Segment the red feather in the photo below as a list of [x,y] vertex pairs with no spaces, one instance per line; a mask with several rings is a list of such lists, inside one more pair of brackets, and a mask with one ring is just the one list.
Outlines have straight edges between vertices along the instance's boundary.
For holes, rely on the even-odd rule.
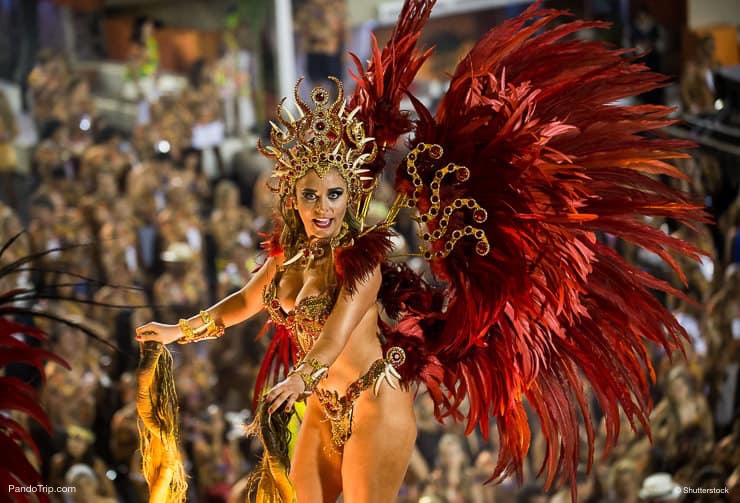
[[334,255],[335,268],[339,284],[348,290],[351,294],[355,293],[358,284],[367,280],[376,268],[382,264],[393,248],[393,244],[391,240],[393,232],[384,227],[376,227],[361,234],[353,239],[348,246],[336,249]]
[[270,234],[260,234],[260,237],[268,238],[260,243],[260,247],[266,252],[268,257],[278,256],[283,253],[283,249],[280,240],[284,225],[281,219],[275,219],[273,230]]
[[392,147],[400,136],[412,130],[413,125],[410,113],[400,110],[400,103],[421,66],[431,54],[431,49],[420,55],[417,45],[421,29],[426,22],[436,0],[406,0],[402,9],[399,20],[388,42],[381,52],[374,37],[372,55],[366,70],[356,54],[351,55],[357,70],[357,75],[351,74],[356,83],[356,87],[350,103],[350,109],[360,108],[357,116],[362,119],[366,136],[374,138],[381,149],[374,163],[363,167],[373,172],[366,176],[377,175],[384,167],[382,152],[386,147]]
[[260,339],[271,327],[274,327],[273,334],[257,375],[253,399],[253,410],[257,411],[257,406],[260,398],[265,390],[279,382],[282,378],[286,377],[288,372],[294,365],[296,361],[296,345],[288,329],[282,325],[276,325],[269,319],[256,338]]
[[[444,180],[439,193],[439,214],[457,198],[473,198],[488,214],[486,222],[476,222],[468,209],[454,209],[446,230],[432,217],[425,232],[444,231],[442,238],[431,243],[431,252],[443,252],[451,230],[470,225],[484,231],[492,248],[484,257],[476,253],[474,240],[460,239],[448,255],[430,261],[437,278],[447,281],[449,303],[443,315],[409,310],[396,326],[387,329],[388,340],[414,347],[412,367],[430,388],[438,416],[462,417],[461,403],[468,398],[467,432],[478,426],[486,433],[491,414],[496,417],[502,450],[493,478],[515,474],[521,479],[523,461],[529,447],[530,431],[522,400],[526,399],[539,416],[548,451],[542,468],[548,484],[569,480],[575,498],[581,418],[585,421],[589,467],[593,457],[593,430],[581,379],[586,378],[605,413],[609,444],[617,440],[620,405],[632,423],[647,428],[650,405],[646,372],[653,374],[643,341],[650,340],[670,350],[686,335],[673,316],[653,297],[651,289],[681,296],[681,292],[630,265],[596,240],[596,232],[608,232],[661,256],[684,279],[675,255],[698,259],[702,251],[647,225],[642,216],[668,217],[686,225],[708,221],[698,202],[653,178],[656,174],[686,178],[665,160],[683,157],[691,143],[663,138],[652,132],[673,122],[666,106],[615,106],[616,101],[664,85],[666,78],[600,43],[565,38],[579,30],[607,26],[598,22],[571,21],[549,28],[566,13],[540,8],[540,1],[521,15],[488,32],[459,64],[435,117],[412,97],[419,116],[412,145],[438,144],[445,150],[440,160],[416,159],[416,168],[426,187],[417,195],[416,208],[423,214],[432,207],[430,184],[438,170],[449,163],[468,167],[471,176],[464,182]],[[403,164],[397,171],[396,190],[412,198],[415,188]]]

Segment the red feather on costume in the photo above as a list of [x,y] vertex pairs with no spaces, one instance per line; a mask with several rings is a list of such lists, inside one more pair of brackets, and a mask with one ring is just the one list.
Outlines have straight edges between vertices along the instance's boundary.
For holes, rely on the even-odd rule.
[[[478,425],[486,436],[491,416],[496,418],[501,448],[493,478],[516,474],[521,481],[523,460],[529,448],[530,432],[524,405],[525,398],[538,415],[547,447],[543,468],[548,488],[554,480],[569,480],[574,491],[580,441],[580,418],[584,418],[591,466],[594,434],[582,379],[588,381],[605,414],[609,448],[617,438],[620,405],[632,424],[647,428],[650,406],[646,369],[653,375],[643,341],[650,340],[668,349],[678,347],[685,333],[675,319],[652,295],[652,289],[682,297],[681,292],[630,265],[596,239],[597,232],[607,232],[659,255],[684,279],[672,253],[698,259],[701,251],[648,225],[641,216],[668,217],[686,225],[707,219],[700,206],[680,191],[658,182],[653,175],[686,178],[664,160],[684,157],[688,142],[661,138],[652,132],[671,123],[669,108],[660,106],[616,106],[616,101],[663,85],[666,79],[624,55],[628,51],[608,49],[602,43],[566,38],[580,30],[607,26],[598,22],[570,21],[550,28],[565,12],[540,8],[540,1],[519,16],[488,32],[459,64],[435,117],[412,97],[420,119],[411,145],[438,144],[445,150],[440,160],[417,159],[416,171],[425,184],[414,200],[419,213],[426,213],[434,203],[429,187],[437,171],[449,163],[467,167],[471,175],[466,182],[444,180],[439,194],[441,210],[458,198],[473,198],[488,214],[484,222],[474,219],[471,210],[455,209],[450,218],[450,230],[441,228],[438,220],[429,219],[424,232],[442,231],[442,239],[430,242],[430,252],[443,252],[450,231],[469,225],[483,230],[492,248],[482,257],[471,240],[460,239],[447,256],[430,260],[434,275],[447,283],[449,303],[442,316],[410,310],[394,327],[387,327],[388,344],[413,347],[407,361],[431,391],[438,417],[466,418],[468,434]],[[413,182],[403,163],[397,171],[396,191],[414,198]],[[467,397],[470,409],[464,415],[461,404]]]
[[353,239],[348,246],[335,249],[334,264],[339,285],[347,290],[350,294],[354,294],[358,283],[368,280],[375,269],[383,263],[393,248],[392,237],[393,233],[385,227],[378,227],[362,233]]
[[383,170],[384,166],[382,153],[386,146],[392,147],[399,137],[413,129],[411,113],[400,110],[400,103],[421,66],[432,53],[431,48],[420,55],[417,45],[421,30],[428,19],[436,0],[415,0],[405,2],[394,30],[388,42],[381,52],[374,36],[371,59],[366,70],[356,55],[350,54],[356,66],[357,74],[350,73],[357,84],[350,105],[350,110],[360,107],[357,116],[362,119],[366,136],[373,137],[380,148],[379,154],[373,163],[364,167],[372,172],[367,176],[375,176]]
[[274,327],[271,339],[256,378],[252,404],[253,410],[257,411],[258,402],[264,391],[284,378],[292,367],[295,365],[297,348],[289,330],[285,326],[276,324],[269,319],[256,338],[258,339],[265,335],[270,328]]
[[280,240],[284,225],[282,220],[276,218],[273,227],[273,231],[269,234],[260,234],[260,237],[268,238],[260,243],[260,247],[265,251],[268,257],[273,257],[278,256],[283,253],[283,249]]

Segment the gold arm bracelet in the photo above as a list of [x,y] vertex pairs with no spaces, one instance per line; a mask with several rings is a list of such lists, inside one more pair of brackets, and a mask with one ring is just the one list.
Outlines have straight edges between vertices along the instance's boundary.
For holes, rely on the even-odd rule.
[[212,339],[219,338],[224,335],[225,329],[222,323],[217,323],[207,311],[201,311],[200,315],[204,324],[196,329],[193,329],[188,320],[182,319],[178,322],[184,336],[176,341],[180,344],[186,344],[206,339]]
[[[326,377],[328,372],[329,367],[313,358],[311,359],[302,361],[296,368],[289,372],[288,376],[296,374],[303,380],[305,389],[304,388],[304,393],[311,394],[320,381]],[[302,372],[302,369],[307,366],[311,367],[312,370],[308,372]]]
[[207,325],[213,321],[213,318],[210,312],[203,310],[199,313],[201,320],[202,320],[204,325]]
[[194,337],[194,333],[193,329],[188,320],[184,319],[180,319],[178,323],[180,329],[183,335],[178,341],[178,342],[182,344],[187,342],[180,342],[183,340],[189,341]]

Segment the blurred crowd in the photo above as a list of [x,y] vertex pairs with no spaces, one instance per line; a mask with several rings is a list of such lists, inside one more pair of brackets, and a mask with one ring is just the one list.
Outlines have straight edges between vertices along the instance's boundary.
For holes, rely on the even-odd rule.
[[[250,142],[227,163],[214,145],[197,141],[203,131],[228,121],[220,68],[203,63],[195,70],[187,88],[175,94],[142,93],[142,110],[130,132],[113,128],[97,113],[87,77],[68,65],[62,55],[44,51],[28,79],[32,118],[40,135],[26,183],[19,183],[11,150],[5,148],[17,133],[17,122],[0,92],[0,236],[5,240],[27,229],[0,258],[0,266],[28,254],[40,254],[24,273],[0,279],[0,292],[33,284],[48,295],[37,306],[97,333],[97,339],[62,324],[27,320],[40,326],[50,335],[49,346],[70,364],[70,371],[50,362],[41,392],[56,434],[50,437],[34,423],[18,416],[31,429],[43,455],[36,463],[50,486],[77,486],[77,492],[56,501],[91,502],[147,502],[138,446],[135,370],[139,355],[132,330],[150,319],[173,324],[243,286],[259,261],[261,235],[271,228],[272,194],[268,188],[270,167]],[[705,200],[717,224],[689,229],[656,220],[652,224],[698,244],[708,255],[700,264],[685,262],[687,289],[660,258],[608,235],[599,236],[634,263],[686,291],[692,302],[664,299],[691,337],[682,351],[672,355],[648,347],[657,382],[651,390],[655,408],[651,416],[652,443],[638,424],[635,432],[624,417],[617,446],[604,453],[608,435],[600,421],[603,415],[592,396],[596,433],[596,457],[590,472],[584,462],[577,475],[579,502],[694,501],[731,501],[726,494],[684,494],[683,488],[726,488],[740,498],[740,421],[737,415],[740,350],[740,196],[720,205],[713,195],[726,188],[727,181],[715,157],[700,151],[682,166],[689,175],[686,188]],[[246,479],[260,454],[254,440],[244,437],[243,424],[251,419],[251,392],[268,337],[258,338],[265,316],[231,328],[221,341],[173,346],[180,409],[182,453],[190,479],[190,502],[243,502]],[[537,475],[546,451],[535,413],[531,413],[532,443],[521,484],[512,479],[484,486],[496,464],[498,447],[494,424],[487,440],[477,431],[466,437],[460,424],[437,422],[430,397],[421,389],[415,402],[419,430],[416,449],[398,502],[540,503],[570,501],[568,488],[546,488]],[[381,184],[377,213],[381,215],[393,191]],[[313,53],[335,53],[338,46],[316,40]],[[415,239],[411,224],[400,228],[411,250]],[[140,58],[156,60],[144,36]],[[332,66],[329,57],[311,56],[310,65]],[[39,378],[24,367],[13,370],[30,381]],[[687,68],[701,85],[702,65]],[[150,74],[133,65],[132,76]],[[327,8],[331,1],[310,2]],[[29,185],[30,194],[17,189]]]

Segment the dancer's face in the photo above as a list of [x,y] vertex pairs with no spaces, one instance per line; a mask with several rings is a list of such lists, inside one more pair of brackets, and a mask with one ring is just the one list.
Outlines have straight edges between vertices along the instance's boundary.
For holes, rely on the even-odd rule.
[[315,171],[311,170],[296,182],[295,207],[304,226],[308,238],[330,238],[339,234],[347,209],[349,196],[346,183],[337,170],[332,167],[322,179]]

